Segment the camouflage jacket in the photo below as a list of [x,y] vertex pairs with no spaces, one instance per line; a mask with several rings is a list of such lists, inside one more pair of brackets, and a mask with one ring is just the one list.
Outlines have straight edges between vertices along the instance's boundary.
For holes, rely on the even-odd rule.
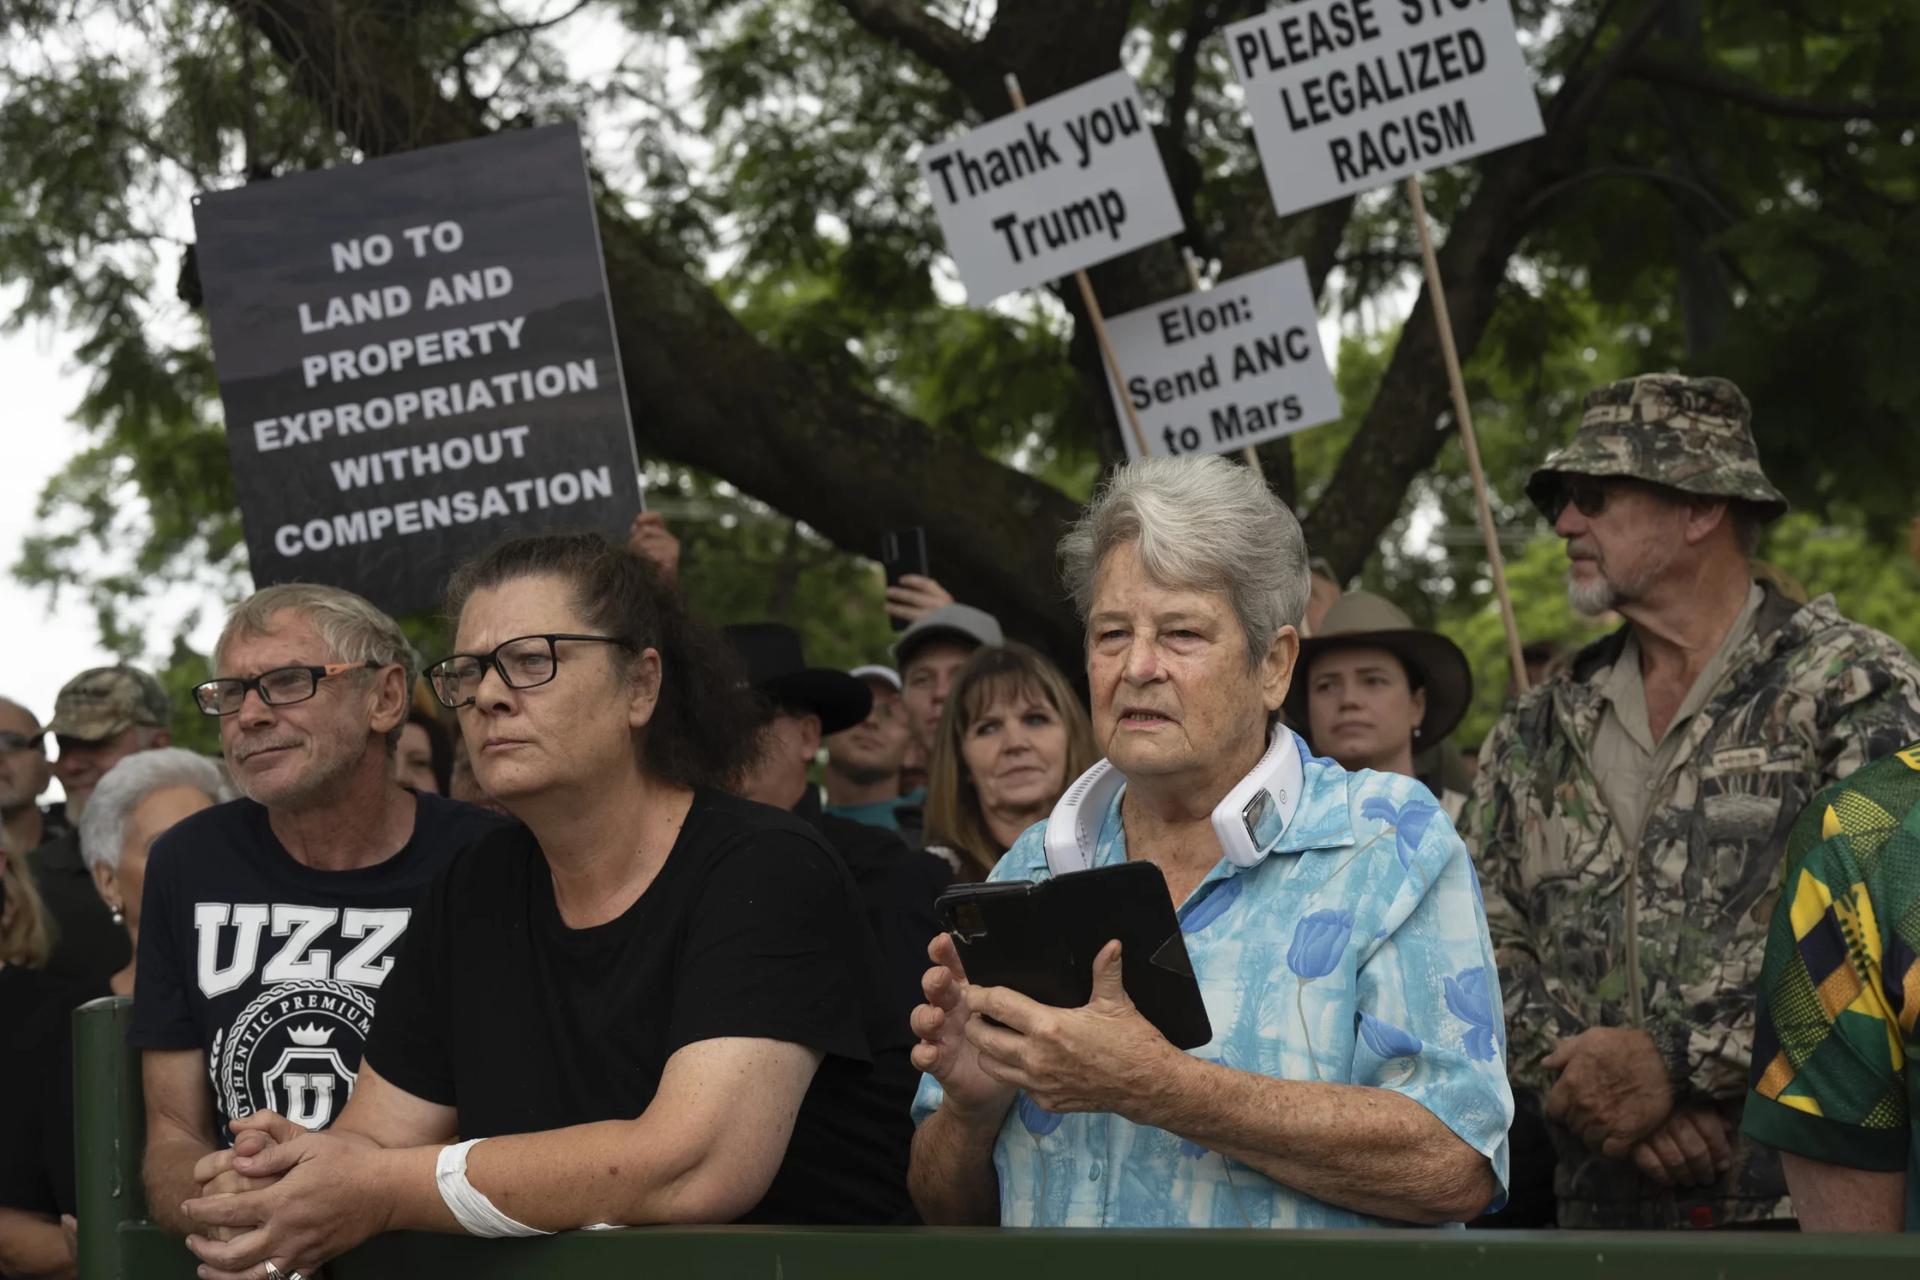
[[[1600,688],[1625,642],[1624,630],[1591,645],[1557,678],[1522,697],[1497,723],[1481,749],[1479,777],[1460,827],[1477,854],[1505,1000],[1514,1089],[1544,1093],[1553,1075],[1539,1064],[1556,1040],[1595,1026],[1643,1026],[1663,1053],[1679,1104],[1712,1103],[1737,1130],[1753,1037],[1753,1002],[1787,835],[1800,810],[1825,785],[1920,736],[1920,666],[1890,637],[1842,618],[1828,596],[1801,607],[1769,590],[1747,641],[1732,655],[1721,683],[1694,717],[1675,730],[1685,735],[1673,769],[1657,784],[1638,849],[1625,849],[1593,776],[1588,751],[1605,705]],[[1739,1144],[1732,1173],[1712,1186],[1670,1193],[1645,1180],[1631,1163],[1608,1161],[1553,1125],[1559,1157],[1555,1186],[1562,1226],[1653,1228],[1763,1219],[1790,1213],[1775,1156],[1756,1145]]]

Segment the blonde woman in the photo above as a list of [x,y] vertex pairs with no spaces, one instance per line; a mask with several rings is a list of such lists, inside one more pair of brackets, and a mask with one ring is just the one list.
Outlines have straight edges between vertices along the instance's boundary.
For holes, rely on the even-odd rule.
[[979,650],[957,674],[936,731],[926,814],[928,850],[948,860],[960,881],[980,882],[1023,830],[1046,817],[1068,784],[1098,760],[1088,715],[1063,673],[1050,661],[1026,645],[1013,643]]
[[71,1277],[74,1265],[58,1217],[73,1212],[71,1126],[58,1123],[57,1115],[70,1115],[67,1020],[73,1005],[95,992],[56,981],[42,971],[52,950],[53,933],[23,856],[0,850],[0,1039],[8,1046],[0,1058],[0,1275]]

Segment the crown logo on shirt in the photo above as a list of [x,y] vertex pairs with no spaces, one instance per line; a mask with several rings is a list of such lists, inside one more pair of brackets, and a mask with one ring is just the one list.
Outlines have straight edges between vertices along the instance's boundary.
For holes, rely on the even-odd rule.
[[290,1029],[289,1036],[293,1044],[306,1047],[322,1047],[326,1045],[334,1031],[334,1028],[322,1028],[312,1023],[307,1026]]

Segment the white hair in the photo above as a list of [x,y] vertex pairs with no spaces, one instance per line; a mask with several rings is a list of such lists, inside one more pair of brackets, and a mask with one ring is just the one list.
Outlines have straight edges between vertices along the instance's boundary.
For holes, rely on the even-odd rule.
[[235,798],[236,794],[218,763],[187,749],[169,747],[137,752],[122,759],[104,774],[91,795],[79,821],[81,852],[88,869],[103,865],[117,871],[121,859],[127,828],[138,805],[155,792],[175,788],[188,788],[202,792],[217,803]]
[[216,670],[230,642],[242,636],[262,636],[272,633],[274,616],[283,611],[296,613],[309,621],[336,662],[360,663],[370,661],[380,665],[401,665],[409,688],[419,665],[416,654],[397,622],[364,598],[344,589],[319,584],[291,583],[262,588],[233,608],[214,647]]
[[1109,553],[1125,544],[1135,545],[1143,571],[1156,583],[1166,588],[1221,592],[1227,597],[1246,639],[1250,664],[1261,662],[1282,626],[1300,626],[1311,589],[1304,536],[1294,514],[1251,469],[1210,454],[1195,458],[1148,458],[1115,468],[1059,545],[1064,579],[1083,624],[1090,613],[1097,577]]

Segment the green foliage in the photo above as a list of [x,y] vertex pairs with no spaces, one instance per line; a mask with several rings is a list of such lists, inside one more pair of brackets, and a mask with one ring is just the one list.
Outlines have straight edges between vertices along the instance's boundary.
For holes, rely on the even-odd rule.
[[1801,584],[1811,596],[1831,594],[1844,616],[1889,634],[1912,652],[1920,653],[1920,569],[1906,547],[1865,532],[1859,525],[1832,525],[1807,512],[1788,515],[1770,528],[1761,546],[1760,557]]
[[[1470,398],[1528,638],[1569,635],[1552,541],[1521,492],[1526,472],[1569,431],[1585,389],[1648,367],[1725,372],[1748,389],[1769,472],[1810,515],[1775,532],[1776,555],[1902,625],[1911,565],[1872,553],[1911,512],[1920,370],[1907,349],[1920,317],[1920,157],[1910,108],[1920,25],[1910,0],[1854,0],[1841,7],[1679,4],[1605,95],[1570,173],[1515,213],[1527,235],[1467,369]],[[975,310],[958,306],[913,156],[918,145],[976,120],[952,78],[858,24],[833,0],[602,0],[552,29],[527,24],[566,12],[507,0],[444,0],[400,6],[341,0],[392,31],[460,104],[493,128],[576,115],[589,123],[598,180],[667,252],[680,254],[763,340],[837,385],[888,399],[939,432],[1080,497],[1092,486],[1103,453],[1104,389],[1068,362],[1069,324],[1051,299]],[[109,648],[136,654],[149,628],[148,597],[185,584],[217,601],[245,590],[245,566],[212,371],[184,245],[189,192],[353,159],[336,121],[288,71],[233,0],[27,0],[0,8],[0,280],[23,298],[9,324],[44,318],[79,330],[91,383],[77,412],[90,444],[45,491],[40,532],[20,550],[17,577],[89,600]],[[653,465],[655,499],[686,543],[687,584],[701,608],[724,621],[774,616],[802,622],[813,660],[843,664],[885,653],[877,578],[861,547],[837,548],[709,477]],[[1195,17],[1231,7],[1181,0],[1138,5],[1118,59],[1136,70],[1176,180],[1193,187],[1188,239],[1208,261],[1261,258],[1247,246],[1266,197],[1221,39]],[[1378,392],[1417,270],[1412,224],[1397,191],[1357,201],[1322,305],[1348,319],[1338,368],[1343,420],[1293,437],[1298,495],[1308,509],[1324,495]],[[1483,673],[1487,576],[1461,450],[1451,442],[1408,496],[1364,577],[1423,620],[1462,630]],[[1596,67],[1643,7],[1600,0],[1521,0],[1515,9],[1543,95]],[[1477,165],[1429,174],[1428,197],[1443,237],[1480,191]],[[892,9],[931,15],[978,39],[993,8],[959,0],[915,0]],[[587,22],[596,50],[622,54],[589,82],[573,79],[564,46]],[[1485,688],[1467,736],[1491,713]]]
[[892,635],[884,612],[883,577],[874,563],[842,552],[809,530],[724,486],[688,475],[663,472],[649,478],[648,507],[664,515],[682,543],[680,581],[696,613],[716,625],[761,621],[781,621],[799,630],[809,665],[844,668],[876,661],[887,662]]

